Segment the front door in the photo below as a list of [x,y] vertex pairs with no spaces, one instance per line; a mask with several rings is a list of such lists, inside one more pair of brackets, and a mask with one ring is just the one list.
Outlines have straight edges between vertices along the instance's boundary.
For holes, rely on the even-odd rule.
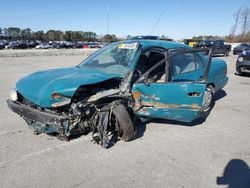
[[[178,52],[168,53],[168,57],[161,61],[145,73],[133,86],[132,91],[135,102],[135,108],[136,114],[142,117],[160,118],[180,121],[185,122],[190,122],[199,117],[202,110],[202,106],[205,90],[207,85],[206,82],[211,60],[212,53],[209,54],[209,58],[207,58],[201,54],[198,50],[181,50]],[[164,70],[165,74],[161,75],[157,75]]]

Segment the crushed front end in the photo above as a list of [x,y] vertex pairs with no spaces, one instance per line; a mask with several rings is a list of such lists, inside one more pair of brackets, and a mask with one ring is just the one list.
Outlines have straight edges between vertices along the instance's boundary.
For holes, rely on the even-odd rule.
[[[86,134],[92,131],[92,137],[95,142],[100,144],[105,148],[109,147],[110,141],[109,135],[116,135],[126,141],[132,140],[134,136],[134,130],[132,120],[130,120],[131,123],[122,127],[121,126],[123,120],[118,118],[117,118],[115,110],[119,108],[128,108],[128,105],[126,96],[121,94],[121,90],[117,89],[100,90],[92,95],[86,95],[84,98],[82,93],[88,88],[80,87],[72,99],[70,104],[66,104],[58,107],[46,108],[38,106],[27,99],[16,90],[11,92],[11,99],[7,100],[7,104],[10,109],[22,117],[35,134],[43,133],[56,135],[59,140],[69,140],[72,136]],[[81,96],[81,98],[77,97]]]

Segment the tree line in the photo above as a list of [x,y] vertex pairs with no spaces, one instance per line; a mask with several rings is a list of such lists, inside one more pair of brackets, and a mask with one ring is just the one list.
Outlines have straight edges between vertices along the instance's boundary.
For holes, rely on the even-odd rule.
[[0,27],[0,34],[1,38],[5,39],[14,40],[30,40],[51,41],[73,41],[71,42],[78,41],[86,41],[90,42],[95,41],[110,42],[114,42],[118,40],[118,38],[114,34],[112,35],[108,34],[103,36],[99,38],[95,32],[87,31],[66,31],[64,32],[60,30],[52,30],[52,29],[45,32],[43,30],[37,31],[33,31],[29,28],[22,29],[17,27],[13,27],[3,28]]
[[249,7],[245,6],[241,6],[235,14],[234,12],[234,23],[232,27],[231,28],[230,34],[226,36],[214,36],[210,35],[200,36],[193,36],[192,40],[218,40],[222,39],[226,41],[227,42],[240,42],[238,43],[245,42],[250,42],[250,11]]

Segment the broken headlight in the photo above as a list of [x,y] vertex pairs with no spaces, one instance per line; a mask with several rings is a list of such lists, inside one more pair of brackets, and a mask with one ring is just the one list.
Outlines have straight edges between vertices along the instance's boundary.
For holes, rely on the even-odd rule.
[[12,89],[10,93],[10,99],[13,101],[17,101],[18,99],[18,95],[16,89]]

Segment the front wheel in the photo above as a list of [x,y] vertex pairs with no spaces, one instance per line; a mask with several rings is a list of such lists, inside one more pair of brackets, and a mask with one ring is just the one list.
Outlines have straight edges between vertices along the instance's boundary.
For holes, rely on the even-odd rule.
[[241,68],[236,68],[236,74],[238,75],[242,75],[242,73]]
[[133,140],[135,135],[134,126],[131,119],[129,114],[127,110],[123,104],[120,104],[113,109],[113,114],[115,118],[119,128],[119,135],[123,141],[127,142]]

